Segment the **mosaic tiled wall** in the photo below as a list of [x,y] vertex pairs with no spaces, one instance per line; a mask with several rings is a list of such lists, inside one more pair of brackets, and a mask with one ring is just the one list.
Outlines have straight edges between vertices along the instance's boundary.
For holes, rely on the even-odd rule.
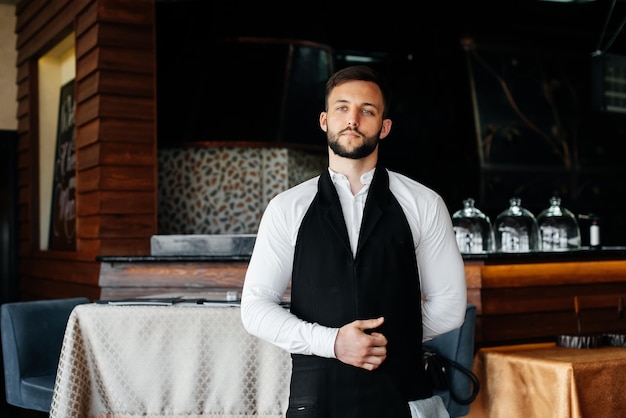
[[327,156],[281,148],[256,148],[199,147],[193,148],[159,150],[158,161],[158,235],[183,234],[256,234],[262,213],[270,199],[278,193],[320,173],[327,165]]

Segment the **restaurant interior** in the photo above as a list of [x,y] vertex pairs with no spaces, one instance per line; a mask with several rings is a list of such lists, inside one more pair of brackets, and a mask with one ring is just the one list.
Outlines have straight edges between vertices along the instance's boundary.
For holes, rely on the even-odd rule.
[[[474,253],[463,252],[469,305],[475,308],[469,352],[482,388],[466,416],[483,417],[606,416],[626,409],[626,397],[618,395],[626,383],[623,325],[623,299],[626,295],[626,219],[623,208],[626,179],[622,158],[626,151],[626,2],[619,0],[487,0],[409,5],[394,1],[377,4],[322,2],[308,5],[190,0],[0,0],[2,24],[13,25],[15,37],[8,47],[0,39],[1,66],[10,66],[15,108],[0,110],[15,116],[15,124],[0,125],[1,179],[0,303],[82,298],[68,322],[51,409],[36,412],[0,401],[0,415],[9,417],[254,416],[279,417],[285,402],[289,360],[285,353],[251,338],[242,330],[237,313],[209,303],[237,302],[261,213],[271,196],[318,173],[326,164],[325,140],[316,124],[323,105],[322,84],[333,70],[360,62],[386,73],[394,93],[391,110],[393,132],[380,144],[382,162],[390,169],[405,173],[439,192],[453,215],[470,199],[494,227],[516,196],[524,209],[538,217],[556,197],[577,223],[577,245],[564,250],[505,251],[494,247]],[[543,396],[528,396],[507,383],[522,380]],[[199,316],[182,306],[198,299],[208,303]],[[198,367],[184,377],[170,368],[179,363]],[[136,306],[137,299],[158,297],[160,306]],[[186,302],[178,309],[160,303],[182,295]],[[152,376],[146,370],[152,360],[162,367]],[[59,148],[72,151],[68,159],[59,158]],[[603,343],[612,335],[618,347]],[[606,394],[605,387],[615,388],[616,396]],[[184,395],[174,388],[194,388]],[[57,195],[55,184],[68,193]],[[65,107],[61,95],[73,104]]]

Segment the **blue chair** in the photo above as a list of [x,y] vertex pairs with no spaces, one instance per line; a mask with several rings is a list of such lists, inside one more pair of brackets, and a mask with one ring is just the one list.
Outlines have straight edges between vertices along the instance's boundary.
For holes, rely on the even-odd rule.
[[[466,310],[465,320],[461,327],[423,343],[423,350],[437,353],[442,356],[458,363],[471,371],[473,367],[475,334],[476,310],[476,306],[468,304]],[[472,381],[460,371],[453,367],[449,369],[452,389],[456,395],[466,398],[472,393]],[[449,390],[434,390],[434,394],[440,396],[449,413],[451,418],[469,415],[470,405],[463,405],[456,402],[451,396]]]
[[66,326],[70,315],[75,306],[90,302],[87,297],[13,302],[0,305],[0,327],[6,399],[8,404],[24,409],[48,413],[50,410],[59,359]]

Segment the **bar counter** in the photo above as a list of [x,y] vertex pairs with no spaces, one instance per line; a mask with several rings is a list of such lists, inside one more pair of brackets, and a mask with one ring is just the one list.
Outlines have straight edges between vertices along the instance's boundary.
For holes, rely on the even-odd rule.
[[[595,249],[585,248],[575,251],[555,252],[466,254],[464,258],[469,302],[477,306],[476,347],[554,341],[557,335],[577,333],[577,324],[573,300],[578,299],[580,324],[583,333],[598,333],[615,331],[626,326],[618,313],[619,299],[626,300],[626,247],[605,247]],[[190,256],[171,256],[102,256],[99,282],[102,299],[109,299],[160,294],[240,291],[249,259],[248,255]]]

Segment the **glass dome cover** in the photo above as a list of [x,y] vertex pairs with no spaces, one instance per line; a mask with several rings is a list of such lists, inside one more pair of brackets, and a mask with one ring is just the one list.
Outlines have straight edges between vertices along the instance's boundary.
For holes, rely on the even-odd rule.
[[581,249],[581,238],[579,226],[575,216],[572,212],[565,208],[561,207],[561,198],[554,196],[549,199],[550,206],[541,212],[537,217],[537,221],[539,229],[541,241],[541,247],[543,251],[564,251]]
[[536,251],[540,250],[539,230],[535,216],[528,210],[521,206],[521,198],[514,197],[509,200],[510,206],[498,215],[494,224],[495,248],[496,252],[502,252],[515,253]]
[[488,216],[474,206],[475,202],[473,198],[468,198],[463,201],[464,207],[453,214],[452,219],[453,226],[459,250],[463,253],[484,253],[493,251],[494,247],[494,241],[492,225]]

